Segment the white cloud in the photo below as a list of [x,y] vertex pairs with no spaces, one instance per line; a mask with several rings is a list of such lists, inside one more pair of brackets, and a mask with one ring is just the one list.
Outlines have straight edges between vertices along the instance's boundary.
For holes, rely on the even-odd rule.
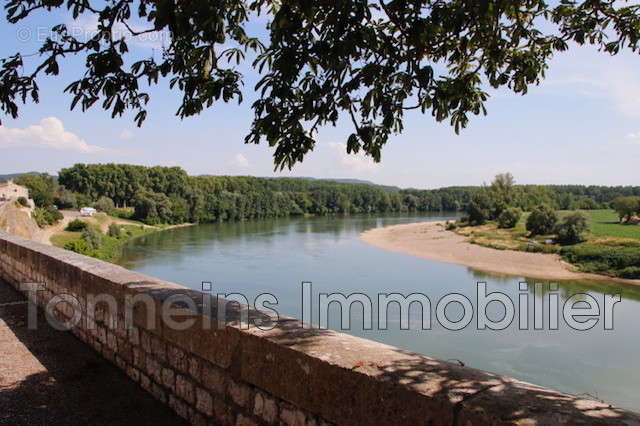
[[348,154],[346,150],[346,144],[343,143],[329,142],[328,146],[335,150],[341,164],[349,168],[351,172],[360,173],[365,173],[376,172],[382,167],[380,163],[375,163],[372,158],[361,153],[355,154]]
[[0,126],[0,147],[10,148],[11,147],[41,147],[59,150],[68,150],[89,153],[99,152],[105,149],[98,146],[90,145],[84,140],[75,134],[65,129],[61,120],[55,117],[48,117],[41,120],[39,125],[32,125],[23,129],[19,128],[9,128],[5,126]]
[[128,129],[125,129],[120,133],[119,138],[123,140],[127,140],[131,139],[134,135],[132,131]]
[[631,140],[633,142],[631,143],[640,144],[640,131],[637,132],[635,132],[629,133],[626,137],[626,138]]
[[235,156],[231,163],[235,168],[244,169],[248,168],[250,164],[248,159],[243,155],[239,153],[235,155]]
[[549,78],[543,82],[543,87],[549,85],[557,94],[558,86],[570,87],[573,93],[582,96],[605,100],[624,116],[635,117],[640,116],[640,73],[636,65],[636,56],[627,52],[614,56],[602,54],[592,47],[585,47],[572,45],[572,53],[559,55],[553,60],[548,74]]
[[619,67],[613,70],[609,70],[609,75],[603,78],[608,84],[607,91],[610,91],[612,96],[619,111],[628,116],[636,116],[640,115],[640,73],[633,69],[626,67]]

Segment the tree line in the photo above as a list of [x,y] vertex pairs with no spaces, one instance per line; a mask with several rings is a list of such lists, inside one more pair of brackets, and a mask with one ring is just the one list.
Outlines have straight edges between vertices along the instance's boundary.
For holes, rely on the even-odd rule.
[[41,207],[76,208],[93,205],[104,211],[120,214],[127,212],[136,218],[150,224],[191,222],[196,223],[303,215],[429,212],[469,210],[472,206],[493,210],[488,216],[499,216],[498,209],[506,205],[529,211],[542,204],[558,209],[586,209],[609,208],[613,200],[622,196],[640,196],[640,187],[621,187],[566,185],[515,185],[513,181],[491,186],[457,186],[430,190],[401,189],[393,187],[300,178],[266,178],[246,176],[190,176],[180,167],[152,167],[124,164],[77,164],[60,171],[58,176],[27,174],[17,178],[16,182],[27,186],[36,204]]
[[411,194],[407,194],[374,185],[358,184],[296,178],[263,178],[247,176],[190,176],[182,169],[175,167],[149,167],[119,164],[78,164],[73,167],[61,170],[58,179],[59,184],[86,199],[104,203],[105,197],[113,201],[114,207],[121,208],[133,207],[133,217],[151,224],[192,222],[196,223],[235,220],[240,220],[310,214],[315,215],[368,213],[384,213],[418,211],[418,207]]

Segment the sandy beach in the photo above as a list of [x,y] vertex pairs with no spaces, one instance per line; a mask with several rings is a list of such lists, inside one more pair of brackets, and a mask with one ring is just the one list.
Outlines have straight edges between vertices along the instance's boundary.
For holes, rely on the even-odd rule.
[[478,270],[493,273],[551,280],[576,280],[580,279],[591,280],[612,281],[640,285],[640,280],[619,279],[601,275],[578,272],[574,266],[565,262],[556,254],[531,253],[511,250],[499,250],[485,247],[467,242],[466,237],[444,229],[444,222],[421,222],[419,223],[405,224],[373,229],[362,233],[360,237],[364,242],[389,251],[407,254],[436,261],[466,266]]

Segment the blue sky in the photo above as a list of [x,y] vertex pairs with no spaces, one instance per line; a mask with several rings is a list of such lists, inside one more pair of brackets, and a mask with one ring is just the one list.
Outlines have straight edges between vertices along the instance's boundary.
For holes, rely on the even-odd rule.
[[[347,155],[343,144],[352,130],[346,119],[337,126],[321,129],[317,149],[291,171],[273,174],[272,149],[266,145],[245,145],[243,141],[253,116],[250,106],[254,96],[250,96],[240,105],[219,103],[198,117],[181,120],[174,116],[180,99],[163,84],[153,91],[148,118],[141,129],[135,126],[130,115],[115,119],[99,108],[85,113],[69,111],[70,97],[61,93],[67,83],[81,75],[82,61],[72,58],[63,64],[61,76],[41,80],[41,104],[23,106],[19,120],[4,117],[0,132],[0,174],[32,170],[55,172],[78,162],[93,163],[116,162],[150,165],[181,166],[191,174],[234,174],[265,176],[302,176],[367,179],[379,183],[406,187],[429,188],[453,185],[474,185],[489,181],[497,173],[510,171],[521,184],[566,184],[638,185],[637,172],[640,153],[640,57],[628,52],[612,58],[589,47],[575,47],[555,57],[542,85],[523,96],[495,90],[487,104],[488,115],[473,118],[469,126],[458,136],[447,123],[436,123],[431,116],[413,112],[406,116],[404,133],[393,137],[383,150],[382,163],[375,164],[365,157]],[[42,16],[14,27],[0,20],[0,57],[18,52],[36,52],[38,28],[70,20],[61,15],[55,21]],[[130,45],[136,55],[150,55],[160,42],[145,40]],[[86,18],[73,24],[78,28],[89,29],[95,24]],[[257,76],[247,69],[246,88],[252,89]]]

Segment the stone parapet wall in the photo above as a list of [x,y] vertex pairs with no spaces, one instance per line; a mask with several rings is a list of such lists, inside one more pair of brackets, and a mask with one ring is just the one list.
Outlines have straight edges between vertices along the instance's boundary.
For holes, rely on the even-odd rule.
[[[639,415],[598,402],[582,399],[508,378],[460,366],[337,332],[305,328],[295,319],[281,317],[274,328],[263,330],[253,325],[243,326],[242,310],[236,304],[228,305],[224,316],[213,299],[187,288],[137,273],[85,256],[0,233],[0,279],[22,290],[30,299],[62,322],[72,323],[71,332],[125,372],[135,382],[192,424],[275,424],[298,425],[349,424],[505,425],[518,424],[640,424]],[[269,321],[263,313],[249,311],[249,323]],[[187,296],[195,301],[194,307],[172,301],[177,297]],[[171,325],[166,316],[177,322]]]

